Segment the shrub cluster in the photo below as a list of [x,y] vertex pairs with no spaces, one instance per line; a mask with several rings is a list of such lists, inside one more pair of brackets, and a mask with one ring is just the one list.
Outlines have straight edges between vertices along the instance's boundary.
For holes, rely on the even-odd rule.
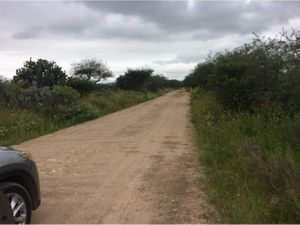
[[181,82],[176,80],[169,80],[165,77],[161,75],[154,75],[152,69],[144,68],[140,68],[142,69],[128,69],[126,73],[125,74],[118,77],[116,81],[116,86],[121,89],[128,90],[138,91],[142,91],[142,90],[155,92],[161,89],[168,88],[178,88],[182,86]]
[[300,33],[292,30],[291,35],[285,32],[281,34],[280,38],[262,38],[256,35],[252,42],[244,45],[231,51],[227,51],[208,58],[205,62],[199,63],[193,71],[184,80],[185,86],[194,87],[198,86],[214,92],[219,102],[228,109],[236,111],[244,111],[253,112],[262,106],[266,105],[281,108],[291,115],[300,111]]

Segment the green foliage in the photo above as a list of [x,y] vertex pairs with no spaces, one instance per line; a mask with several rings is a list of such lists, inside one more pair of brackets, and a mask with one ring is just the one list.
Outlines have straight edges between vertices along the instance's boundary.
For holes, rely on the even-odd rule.
[[211,61],[206,61],[208,62],[200,63],[195,67],[195,68],[192,73],[186,76],[184,80],[184,85],[187,87],[198,87],[207,88],[209,84],[209,77],[213,72],[215,64]]
[[80,103],[80,95],[77,91],[70,87],[62,86],[54,86],[52,91],[52,95],[46,100],[47,105],[45,105],[43,109],[43,113],[47,115],[52,117],[57,120],[69,120],[77,116],[78,116],[78,114],[82,113],[82,107]]
[[165,88],[167,84],[167,80],[164,76],[156,75],[155,76],[151,76],[145,81],[143,85],[143,89],[154,92],[156,92],[161,89]]
[[82,94],[86,94],[91,93],[91,92],[96,90],[97,89],[97,85],[93,82],[86,80],[81,79],[72,77],[68,78],[68,79],[66,84],[76,90],[80,93]]
[[25,89],[21,89],[17,101],[18,99],[17,107],[22,109],[31,110],[36,112],[41,111],[44,107],[48,107],[48,100],[52,98],[53,94],[53,91],[48,87],[40,87],[32,86],[30,87]]
[[[8,145],[44,134],[78,123],[82,122],[137,104],[155,97],[163,93],[159,88],[163,88],[167,80],[161,76],[152,76],[153,71],[149,69],[130,70],[124,75],[126,82],[130,82],[129,86],[124,86],[129,91],[118,89],[115,84],[98,84],[97,82],[112,76],[105,64],[94,59],[84,60],[79,63],[73,65],[74,76],[66,79],[66,75],[56,63],[41,59],[35,61],[30,60],[25,62],[23,67],[18,70],[12,82],[6,80],[0,76],[0,145]],[[132,91],[131,89],[141,90],[139,91]],[[177,85],[174,80],[172,85]]]
[[276,104],[291,115],[300,111],[300,69],[299,65],[300,55],[300,34],[294,31],[290,35],[283,33],[280,39],[266,39],[256,36],[251,43],[245,45],[230,51],[218,54],[197,65],[193,72],[186,77],[184,81],[185,85],[189,87],[201,87],[213,91],[216,95],[219,102],[225,107],[233,111],[241,111],[254,112],[263,105]]
[[48,118],[51,118],[55,120],[77,120],[82,121],[81,117],[88,118],[94,118],[98,115],[87,105],[81,102],[80,93],[71,87],[55,85],[51,90],[49,87],[43,87],[39,88],[35,86],[32,86],[26,89],[22,89],[18,98],[18,107],[22,109],[30,110],[43,115]]
[[129,107],[148,100],[155,97],[160,94],[159,92],[155,93],[130,91],[118,90],[108,90],[106,91],[96,92],[89,95],[84,98],[84,101],[89,103],[95,107],[100,113],[100,114],[104,114],[112,112],[119,110],[123,108]]
[[208,182],[208,193],[210,198],[217,206],[222,215],[225,223],[300,223],[300,191],[299,187],[300,177],[300,144],[299,140],[300,128],[300,118],[298,114],[293,118],[279,117],[274,113],[279,111],[270,109],[265,111],[256,112],[256,114],[242,113],[233,113],[224,109],[217,101],[214,94],[206,91],[192,90],[192,114],[193,122],[196,128],[199,147],[200,159],[205,163]]
[[24,135],[24,134],[29,137],[31,132],[33,131],[41,128],[40,126],[44,121],[41,117],[34,113],[26,111],[19,111],[3,109],[3,107],[0,111],[0,145],[5,145],[10,144],[12,140],[16,140],[20,136]]
[[162,89],[169,88],[178,88],[182,86],[182,82],[181,82],[177,80],[169,80],[165,77],[161,75],[153,75],[154,70],[146,68],[142,68],[140,69],[128,69],[126,73],[125,74],[118,77],[116,81],[116,87],[124,90],[141,91],[145,91],[156,92]]
[[128,69],[126,73],[123,75],[118,77],[116,81],[116,86],[119,88],[126,90],[133,90],[135,91],[142,90],[143,86],[147,80],[148,79],[152,76],[153,72],[153,70],[151,69],[143,68],[141,69]]
[[102,81],[100,80],[105,80],[108,78],[113,77],[113,76],[112,72],[108,69],[107,65],[100,60],[96,60],[95,58],[90,58],[92,59],[85,59],[78,63],[74,63],[72,66],[73,74],[74,77],[85,80],[89,81],[93,81],[96,83]]
[[16,104],[16,100],[20,90],[19,86],[14,84],[11,84],[11,82],[0,76],[0,107],[12,107]]
[[172,80],[167,80],[165,87],[168,88],[174,88],[172,89],[180,88],[184,85],[183,84],[182,82],[175,79],[170,79]]
[[58,66],[55,62],[51,62],[43,59],[38,59],[36,62],[31,59],[30,60],[25,62],[23,67],[16,70],[16,74],[13,79],[13,83],[18,83],[21,87],[26,88],[35,85],[38,87],[44,87],[46,86],[51,87],[54,85],[62,85],[65,83],[66,79],[66,75],[64,71],[62,71],[62,68]]
[[6,94],[7,82],[1,75],[0,77],[0,106],[4,104],[5,104],[6,100],[5,102],[6,98]]
[[205,162],[209,186],[209,195],[211,199],[218,207],[224,218],[224,222],[233,223],[299,223],[300,219],[300,144],[299,140],[300,128],[300,119],[299,115],[300,107],[300,32],[293,31],[289,36],[285,31],[279,38],[267,39],[256,36],[252,42],[230,51],[219,53],[200,64],[183,80],[186,87],[198,87],[192,90],[192,109],[193,121],[196,128],[199,145],[200,159]]

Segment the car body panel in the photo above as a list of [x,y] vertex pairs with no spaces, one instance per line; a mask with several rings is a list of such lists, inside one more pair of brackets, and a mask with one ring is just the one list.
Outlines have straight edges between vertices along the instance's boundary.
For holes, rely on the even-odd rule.
[[29,159],[25,159],[19,155],[25,151],[14,150],[16,149],[5,147],[0,147],[0,182],[5,181],[12,181],[16,182],[16,178],[22,181],[22,185],[26,188],[30,195],[32,199],[32,207],[34,210],[39,207],[40,201],[40,188],[38,171],[35,162]]

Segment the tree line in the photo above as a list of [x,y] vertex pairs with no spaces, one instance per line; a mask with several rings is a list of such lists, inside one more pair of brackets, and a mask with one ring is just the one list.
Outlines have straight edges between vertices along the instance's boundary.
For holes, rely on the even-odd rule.
[[200,87],[214,93],[219,101],[224,107],[233,111],[244,111],[252,113],[264,106],[268,106],[282,110],[292,115],[300,111],[300,35],[299,31],[292,30],[292,32],[283,32],[275,38],[267,38],[256,35],[251,42],[232,50],[220,52],[212,56],[208,56],[205,62],[199,63],[194,69],[184,80],[185,87]]
[[177,88],[181,86],[181,82],[176,80],[170,80],[161,75],[156,75],[152,69],[147,68],[129,69],[114,82],[105,84],[99,82],[114,77],[113,73],[103,61],[94,58],[90,58],[72,64],[70,77],[56,62],[43,59],[34,60],[30,59],[24,63],[22,67],[16,70],[16,74],[11,81],[0,77],[0,107],[3,109],[22,109],[45,115],[58,120],[64,120],[82,116],[86,119],[95,117],[94,106],[81,99],[96,99],[99,95],[102,99],[106,94],[107,98],[115,91],[120,90],[129,91],[144,92],[146,97],[147,92],[157,92],[162,89],[171,88]]

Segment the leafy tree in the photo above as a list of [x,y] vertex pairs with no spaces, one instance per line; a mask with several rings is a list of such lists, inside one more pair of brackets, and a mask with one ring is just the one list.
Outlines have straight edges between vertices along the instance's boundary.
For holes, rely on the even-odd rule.
[[159,90],[160,89],[165,88],[167,83],[167,78],[163,76],[159,75],[154,75],[156,76],[150,76],[145,82],[143,86],[144,89],[154,92]]
[[90,59],[85,59],[78,63],[74,63],[72,66],[73,74],[74,77],[90,81],[94,81],[96,83],[100,82],[101,80],[105,80],[108,78],[113,77],[112,73],[108,68],[105,63],[104,64],[101,60],[97,60],[94,58]]
[[30,60],[25,62],[23,67],[16,70],[16,74],[13,78],[13,83],[17,83],[21,85],[21,87],[26,88],[31,87],[29,86],[35,85],[38,87],[44,87],[46,86],[51,87],[54,85],[61,85],[65,83],[66,79],[66,74],[54,61],[50,61],[43,59],[38,59],[37,61],[33,61],[30,57]]
[[179,88],[183,86],[183,85],[182,81],[177,80],[175,79],[170,79],[172,80],[167,80],[167,82],[165,86],[165,87],[170,88]]
[[152,75],[154,70],[146,68],[142,68],[140,69],[128,69],[126,73],[125,74],[118,77],[116,81],[116,83],[117,87],[122,89],[129,90],[133,90],[137,91],[138,90],[142,90],[145,83]]

